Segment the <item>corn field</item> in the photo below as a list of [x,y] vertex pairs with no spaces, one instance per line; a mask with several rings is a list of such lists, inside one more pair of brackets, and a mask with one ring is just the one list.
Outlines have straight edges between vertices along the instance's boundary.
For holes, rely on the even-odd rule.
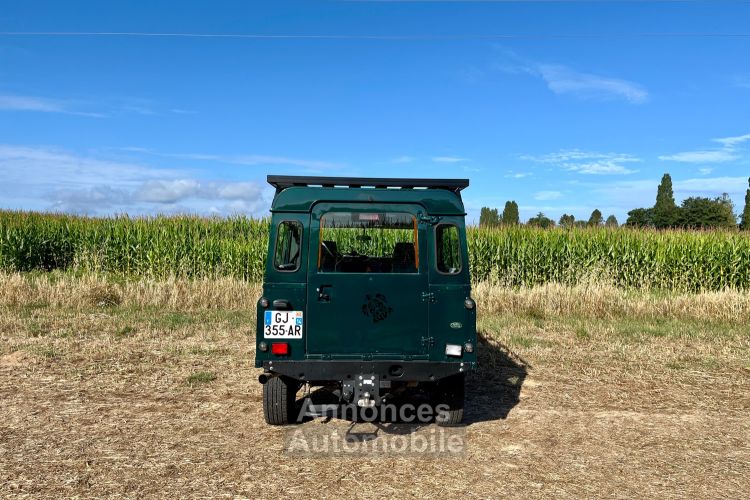
[[[551,282],[571,285],[603,280],[622,288],[640,288],[683,291],[702,291],[727,289],[750,289],[750,237],[738,232],[704,232],[622,229],[599,229],[545,230],[521,226],[490,229],[469,228],[468,243],[472,276],[475,281],[486,281],[511,286],[531,286]],[[91,218],[61,215],[0,211],[0,270],[14,272],[62,270],[75,273],[97,272],[125,278],[149,277],[153,278],[180,277],[191,278],[232,277],[255,283],[262,280],[267,247],[268,221],[239,217],[226,219],[185,216],[145,218]]]
[[187,216],[144,218],[115,217],[111,218],[96,218],[17,212],[0,212],[0,269],[8,271],[24,271],[61,269],[77,272],[96,272],[131,277],[143,276],[162,279],[169,276],[198,278],[228,276],[254,282],[262,280],[268,235],[268,222],[241,217],[225,219]]

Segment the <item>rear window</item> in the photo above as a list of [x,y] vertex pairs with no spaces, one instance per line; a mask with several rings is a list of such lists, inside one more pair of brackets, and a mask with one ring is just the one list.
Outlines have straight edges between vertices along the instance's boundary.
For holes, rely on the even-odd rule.
[[321,221],[318,260],[318,269],[323,272],[362,273],[417,273],[419,268],[417,226],[415,217],[407,213],[381,212],[364,213],[358,212],[329,212],[322,216]]
[[279,224],[277,231],[274,258],[274,268],[280,271],[296,271],[299,267],[302,232],[302,227],[300,223],[296,221],[284,221]]
[[459,232],[458,227],[452,224],[441,224],[436,227],[436,265],[439,272],[446,274],[458,274],[461,270],[461,262]]

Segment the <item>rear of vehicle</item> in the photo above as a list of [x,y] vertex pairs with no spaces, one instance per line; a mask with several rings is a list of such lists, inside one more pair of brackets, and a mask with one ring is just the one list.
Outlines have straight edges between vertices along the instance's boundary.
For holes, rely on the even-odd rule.
[[276,186],[263,296],[258,303],[256,367],[263,368],[265,418],[270,424],[284,424],[295,420],[294,408],[295,394],[303,384],[329,387],[342,403],[364,408],[380,405],[409,387],[421,384],[432,389],[436,400],[447,409],[438,419],[439,423],[457,424],[462,416],[464,374],[476,366],[475,306],[471,296],[463,208],[459,192],[469,181],[441,180],[310,178],[269,176],[269,182]]

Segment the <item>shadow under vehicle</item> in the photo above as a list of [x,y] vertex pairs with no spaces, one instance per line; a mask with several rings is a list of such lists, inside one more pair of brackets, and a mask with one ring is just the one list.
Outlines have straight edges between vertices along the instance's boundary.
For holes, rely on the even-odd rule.
[[[475,423],[506,419],[514,407],[519,404],[522,386],[531,367],[526,361],[503,344],[494,339],[491,334],[479,332],[477,349],[478,363],[476,370],[467,375],[465,387],[467,398],[464,410],[464,425],[470,425]],[[301,417],[301,422],[306,422],[315,417],[338,418],[346,420],[352,423],[348,433],[353,439],[367,440],[374,439],[379,435],[402,435],[416,433],[434,423],[434,418],[421,419],[415,417],[415,411],[401,412],[403,406],[411,405],[410,411],[421,404],[430,403],[430,391],[417,386],[400,397],[395,397],[389,402],[394,412],[383,411],[367,416],[357,415],[342,409],[341,402],[335,387],[321,386],[296,401],[296,411]],[[364,426],[364,431],[356,427],[356,423],[368,423],[373,425]],[[407,419],[401,418],[405,414]]]

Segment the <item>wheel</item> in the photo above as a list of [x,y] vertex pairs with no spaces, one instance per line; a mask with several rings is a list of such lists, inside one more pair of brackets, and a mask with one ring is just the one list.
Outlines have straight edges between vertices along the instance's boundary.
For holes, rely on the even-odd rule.
[[273,376],[263,386],[263,403],[264,417],[266,422],[271,425],[285,425],[296,422],[295,407],[297,387],[297,382],[280,376]]
[[464,393],[465,379],[464,374],[458,374],[441,380],[437,383],[435,396],[436,412],[435,420],[438,425],[443,426],[455,426],[461,424],[463,418],[464,402]]

